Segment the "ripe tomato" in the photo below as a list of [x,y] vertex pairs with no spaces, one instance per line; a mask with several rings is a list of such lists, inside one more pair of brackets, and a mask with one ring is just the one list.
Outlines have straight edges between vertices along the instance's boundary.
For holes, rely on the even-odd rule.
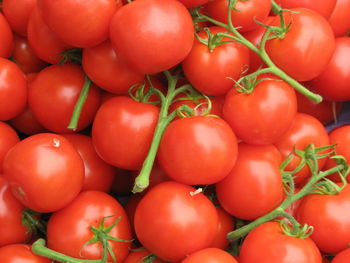
[[[290,76],[299,81],[308,81],[318,76],[326,67],[334,52],[335,44],[334,35],[330,26],[326,19],[314,11],[303,8],[295,8],[290,12],[285,12],[284,15],[286,26],[292,21],[291,26],[284,38],[277,38],[267,41],[266,46],[266,50],[273,62]],[[272,20],[271,26],[280,26],[280,19],[278,15],[273,22]]]
[[30,263],[52,263],[51,259],[45,258],[37,255],[32,252],[30,246],[25,244],[14,244],[6,246],[0,248],[0,254],[1,262],[4,263],[13,263],[17,262]]
[[350,187],[348,184],[339,194],[333,195],[310,194],[303,198],[297,210],[296,219],[302,224],[307,224],[313,226],[314,230],[311,238],[322,252],[330,254],[335,254],[347,248],[350,241]]
[[[127,216],[122,206],[111,196],[103,192],[97,191],[84,191],[77,196],[68,206],[53,214],[49,220],[47,230],[47,237],[48,247],[56,251],[76,258],[85,259],[102,259],[102,246],[100,242],[86,245],[84,244],[92,239],[94,235],[90,229],[92,226],[98,228],[104,217],[105,218],[104,225],[106,228],[111,225],[119,218],[121,219],[112,230],[107,234],[113,237],[127,241],[131,239],[131,234]],[[123,262],[129,253],[130,242],[110,241],[108,242],[116,257],[116,262]],[[107,262],[112,262],[110,255]]]
[[24,110],[27,100],[27,94],[26,79],[24,74],[18,66],[13,62],[6,59],[0,57],[0,114],[0,121],[8,120],[14,118]]
[[350,100],[350,91],[349,87],[350,77],[350,37],[341,37],[336,39],[335,46],[335,50],[331,59],[326,67],[322,73],[318,77],[311,81],[310,85],[311,85],[313,90],[328,100],[335,101],[345,101]]
[[[234,84],[232,79],[237,80],[243,75],[244,70],[248,68],[249,62],[249,52],[247,48],[241,44],[233,42],[223,44],[216,46],[213,50],[209,50],[209,47],[196,39],[190,52],[182,64],[184,72],[187,78],[195,88],[206,95],[217,96],[226,94],[227,92]],[[218,27],[209,27],[210,32],[214,35],[220,32],[226,32],[226,29]],[[199,37],[208,40],[207,32],[203,30],[198,33]],[[222,41],[230,41],[231,39],[227,38],[223,38]]]
[[232,216],[228,213],[221,207],[216,207],[216,208],[218,215],[218,226],[216,235],[210,247],[222,249],[224,250],[228,248],[229,244],[229,242],[227,238],[227,234],[232,231],[234,230],[234,221]]
[[104,161],[110,164],[123,169],[134,170],[139,170],[148,152],[158,120],[159,108],[151,104],[137,102],[128,97],[120,96],[107,100],[99,109],[94,120],[92,130],[92,135],[93,143],[97,152]]
[[13,47],[13,34],[9,24],[8,23],[6,19],[2,13],[0,13],[0,36],[1,40],[0,51],[0,57],[2,57],[7,58],[11,56]]
[[223,114],[224,118],[232,128],[238,138],[249,144],[270,144],[278,140],[289,128],[295,116],[297,109],[297,104],[295,92],[286,82],[278,80],[264,80],[257,84],[252,93],[248,94],[239,92],[233,89],[227,93],[223,108]]
[[237,141],[235,135],[227,123],[223,120],[217,117],[201,116],[194,116],[175,120],[169,125],[164,133],[159,146],[158,155],[159,164],[169,177],[176,181],[190,185],[213,184],[223,179],[230,172],[236,161],[237,151]]
[[0,122],[0,172],[2,172],[3,160],[9,150],[15,145],[19,142],[19,138],[15,130],[10,126],[4,122]]
[[46,0],[38,0],[38,5],[41,14],[45,22],[54,33],[67,44],[78,47],[91,47],[99,44],[108,39],[108,31],[111,18],[117,9],[122,5],[121,1],[109,0],[96,0],[92,1],[78,0],[62,0],[58,1]]
[[307,8],[317,12],[323,16],[327,19],[330,16],[334,9],[336,5],[337,0],[324,0],[320,1],[304,0],[280,0],[281,7],[287,9],[298,8],[302,7],[303,8]]
[[234,257],[227,252],[223,250],[216,248],[207,248],[200,250],[191,254],[183,260],[182,259],[181,263],[199,263],[197,262],[206,263],[238,263]]
[[346,263],[350,262],[350,248],[348,248],[342,251],[337,254],[336,255],[331,262],[332,263]]
[[281,157],[279,152],[273,145],[257,146],[240,143],[238,147],[238,153],[237,162],[227,177],[223,180],[216,184],[216,191],[218,199],[222,207],[232,215],[239,218],[247,220],[253,220],[271,211],[275,208],[283,201],[284,197],[282,179],[279,169]]
[[64,207],[75,198],[82,188],[84,173],[84,165],[82,160],[78,153],[67,139],[59,135],[46,133],[42,133],[36,135],[30,136],[16,144],[8,153],[4,159],[3,166],[4,177],[9,181],[13,193],[18,200],[27,207],[38,212],[51,212],[56,211]]
[[345,36],[345,35],[350,29],[350,20],[348,19],[348,15],[350,11],[350,0],[337,0],[336,5],[328,21],[329,21],[330,24],[336,37],[340,37]]
[[217,230],[218,218],[216,210],[214,206],[204,194],[200,193],[194,194],[195,188],[175,182],[163,182],[153,188],[145,195],[137,206],[134,220],[136,233],[138,238],[142,245],[159,258],[166,261],[176,262],[181,260],[187,255],[201,249],[208,247],[212,243]]
[[304,239],[291,236],[284,234],[281,230],[278,222],[268,222],[259,226],[249,233],[242,245],[239,258],[239,263],[269,263],[273,262],[284,263],[290,263],[294,262],[303,263],[322,263],[321,253],[313,241],[309,238],[304,238]]
[[[246,32],[254,29],[260,26],[254,20],[260,21],[264,21],[270,12],[271,8],[271,0],[251,0],[247,1],[239,0],[234,6],[236,10],[231,11],[233,26],[238,27],[238,31],[242,32]],[[209,15],[211,17],[226,24],[228,23],[227,17],[228,11],[228,0],[214,0],[206,4],[204,8],[204,14],[206,11]]]
[[157,73],[169,69],[182,61],[190,51],[194,40],[194,28],[190,13],[179,1],[173,0],[146,0],[142,1],[134,1],[122,7],[114,16],[111,22],[110,29],[110,36],[113,47],[120,58],[124,60],[133,68],[141,73],[148,74]]
[[[85,76],[81,67],[77,65],[65,64],[67,65],[54,65],[47,67],[41,71],[31,85],[28,98],[29,106],[37,120],[48,130],[59,133],[68,133],[73,131],[67,128],[71,118],[74,108],[84,84]],[[92,84],[80,116],[78,126],[76,131],[80,131],[90,125],[100,104],[100,92],[98,88]]]
[[[148,250],[141,248],[136,249],[138,250],[132,251],[130,252],[128,256],[123,263],[142,263],[146,261],[144,261],[147,257],[151,256],[151,254]],[[164,262],[157,259],[153,261],[151,262],[153,263],[160,263]]]

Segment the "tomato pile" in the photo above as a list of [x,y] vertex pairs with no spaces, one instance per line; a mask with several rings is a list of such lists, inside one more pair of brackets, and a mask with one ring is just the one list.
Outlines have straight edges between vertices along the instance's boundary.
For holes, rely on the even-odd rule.
[[350,172],[350,124],[338,124],[337,119],[346,113],[350,94],[350,0],[135,0],[131,1],[111,0],[1,0],[0,17],[0,262],[5,263],[23,262],[30,263],[148,263],[152,262],[191,263],[350,263],[350,188],[347,177]]

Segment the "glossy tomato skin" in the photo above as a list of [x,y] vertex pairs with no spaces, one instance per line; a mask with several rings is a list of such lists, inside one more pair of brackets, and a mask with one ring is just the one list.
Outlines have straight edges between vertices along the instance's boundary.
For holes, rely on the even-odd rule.
[[[293,21],[289,30],[283,39],[276,38],[266,42],[266,50],[273,62],[286,73],[298,81],[308,81],[318,76],[324,70],[332,56],[335,46],[334,34],[327,20],[319,14],[314,11],[304,8],[293,8],[291,12],[285,12],[284,15],[286,25],[292,21]],[[271,26],[279,26],[279,17],[276,17]],[[315,33],[310,34],[311,31]]]
[[227,177],[223,180],[216,184],[216,191],[219,202],[224,209],[232,215],[239,218],[247,220],[253,220],[271,211],[275,208],[283,201],[284,197],[282,179],[279,168],[281,158],[279,152],[273,145],[257,146],[240,143],[238,147],[238,153],[237,162]]
[[[242,76],[244,71],[248,68],[249,62],[249,52],[247,48],[241,44],[232,42],[223,44],[216,46],[213,50],[209,50],[208,46],[196,39],[192,48],[189,54],[182,63],[183,70],[187,78],[195,88],[206,95],[215,96],[225,95],[229,89],[235,85],[232,79],[237,80]],[[226,29],[218,27],[209,27],[210,32],[214,35],[220,32],[226,32]],[[206,31],[202,30],[197,34],[203,39],[207,40],[208,36]],[[230,41],[231,39],[227,38],[223,38],[222,41]]]
[[240,251],[239,262],[242,263],[296,263],[294,262],[303,263],[322,263],[321,253],[313,241],[309,238],[303,239],[291,236],[285,235],[281,230],[278,222],[268,222],[259,226],[250,232],[244,241]]
[[13,263],[17,262],[30,263],[52,263],[51,259],[45,258],[37,255],[32,252],[30,245],[22,244],[14,244],[6,246],[0,248],[0,254],[1,262],[4,263]]
[[332,263],[346,263],[350,261],[350,248],[348,248],[342,251],[337,254],[336,255],[331,262]]
[[[95,243],[84,246],[94,235],[90,230],[90,226],[98,227],[104,217],[106,227],[112,225],[120,216],[120,220],[116,225],[109,233],[110,236],[125,240],[131,240],[131,234],[127,216],[122,206],[111,196],[103,192],[97,191],[84,191],[77,196],[69,205],[52,215],[48,223],[47,232],[47,237],[48,247],[58,252],[74,257],[84,259],[102,259],[102,248],[101,243]],[[108,241],[115,255],[118,263],[123,261],[129,253],[130,242]],[[109,262],[113,262],[109,256]]]
[[329,21],[330,24],[336,37],[340,37],[345,36],[346,32],[350,30],[350,20],[348,19],[348,15],[350,11],[350,0],[337,0],[336,5],[328,21]]
[[227,93],[223,108],[223,114],[224,118],[234,131],[238,138],[247,143],[252,144],[263,145],[270,144],[278,140],[289,128],[294,118],[297,111],[297,104],[295,92],[292,87],[285,82],[278,80],[264,80],[258,84],[250,94],[241,93],[233,89]]
[[150,104],[137,102],[128,97],[119,96],[110,99],[103,104],[99,109],[94,120],[92,130],[92,135],[93,143],[97,152],[104,161],[119,168],[130,170],[139,170],[148,152],[149,147],[151,143],[158,119],[159,112],[159,108]]
[[0,13],[0,35],[1,39],[0,52],[0,57],[9,58],[11,55],[13,48],[13,34],[9,24],[8,23],[6,19],[2,13]]
[[325,17],[326,19],[329,18],[335,7],[337,0],[325,0],[321,1],[303,0],[280,0],[281,7],[284,8],[288,9],[295,8],[307,8],[317,12],[321,15]]
[[95,83],[101,88],[112,93],[122,95],[128,95],[128,91],[131,86],[138,83],[142,83],[144,79],[144,75],[137,72],[131,69],[121,61],[119,57],[113,49],[111,43],[108,41],[106,41],[97,46],[90,48],[84,48],[83,53],[82,62],[84,70],[92,81]]
[[62,0],[58,1],[44,0],[38,0],[38,5],[41,14],[44,20],[51,30],[61,39],[66,43],[73,46],[82,48],[87,47],[91,47],[99,44],[107,39],[110,20],[115,12],[121,5],[121,1],[109,0],[97,0],[93,1],[77,0]]
[[59,135],[47,133],[43,133],[31,136],[18,143],[9,151],[4,160],[3,167],[4,176],[9,182],[13,193],[18,200],[27,207],[35,211],[42,212],[51,212],[56,211],[62,208],[72,201],[80,191],[83,183],[84,169],[83,162],[77,151],[74,148],[65,138]]
[[[260,26],[254,20],[260,21],[264,21],[270,12],[271,8],[271,1],[267,0],[252,0],[248,1],[236,1],[235,8],[240,11],[231,10],[233,26],[238,27],[238,31],[242,32],[246,32],[254,29]],[[208,13],[210,17],[211,17],[226,24],[228,23],[227,17],[228,9],[228,0],[215,0],[205,4],[204,11]]]
[[166,261],[175,262],[182,260],[187,255],[198,250],[208,247],[213,241],[217,228],[217,224],[218,216],[215,208],[208,198],[201,193],[194,194],[195,188],[175,182],[171,181],[162,183],[156,186],[145,195],[137,206],[134,220],[136,233],[137,237],[144,247],[161,259]]
[[[54,65],[47,67],[41,71],[31,85],[28,98],[29,106],[37,120],[47,129],[53,132],[60,133],[69,133],[74,132],[67,128],[76,103],[77,102],[85,81],[85,75],[81,67],[77,65],[65,64],[67,65]],[[89,92],[81,113],[76,131],[80,131],[90,125],[100,104],[100,91],[95,85],[91,84]]]
[[335,101],[345,101],[350,100],[350,90],[349,86],[350,78],[350,37],[340,37],[335,40],[335,50],[330,61],[322,73],[316,78],[312,80],[310,84],[315,92],[319,94],[323,97],[328,100]]
[[194,38],[194,26],[190,14],[183,4],[175,0],[146,0],[144,1],[134,1],[122,7],[114,16],[111,22],[110,29],[110,37],[113,47],[118,55],[129,64],[132,68],[141,73],[148,74],[157,73],[168,69],[178,64],[187,56],[192,46]]
[[330,254],[335,254],[347,248],[350,241],[350,187],[348,184],[338,195],[324,195],[312,194],[304,197],[298,208],[296,216],[297,220],[302,224],[307,224],[313,226],[314,230],[311,237],[321,251]]
[[228,174],[235,164],[237,153],[237,141],[235,135],[227,123],[223,120],[217,117],[201,116],[194,116],[176,120],[171,123],[167,128],[162,137],[158,152],[158,160],[160,165],[169,177],[176,181],[190,185],[213,184],[223,179]]
[[216,235],[210,247],[222,249],[224,250],[228,248],[229,244],[230,244],[227,238],[227,234],[232,231],[234,230],[235,224],[232,216],[228,213],[221,207],[216,207],[216,208],[218,215],[218,226]]
[[4,122],[0,122],[0,172],[2,172],[3,161],[8,151],[15,145],[19,142],[19,138],[16,132],[11,126]]
[[29,241],[31,235],[28,228],[22,224],[22,215],[24,207],[12,194],[8,182],[0,174],[0,220],[1,228],[0,243],[0,247],[7,245],[18,243],[22,243]]
[[236,259],[226,251],[216,248],[206,248],[201,250],[200,250],[191,254],[183,260],[182,259],[181,263],[199,263],[197,262],[206,263],[238,263]]

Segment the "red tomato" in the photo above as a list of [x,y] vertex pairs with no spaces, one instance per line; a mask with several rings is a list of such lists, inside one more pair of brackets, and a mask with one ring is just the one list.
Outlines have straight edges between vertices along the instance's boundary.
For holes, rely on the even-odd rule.
[[347,248],[350,241],[350,187],[348,184],[339,194],[333,195],[326,195],[312,194],[303,198],[298,208],[296,219],[302,224],[307,224],[313,226],[314,230],[311,238],[322,252],[330,254],[335,254]]
[[278,222],[268,222],[259,226],[249,233],[242,245],[240,253],[239,262],[242,263],[269,263],[273,262],[284,263],[290,263],[294,262],[303,263],[322,263],[321,253],[313,241],[309,238],[304,238],[304,239],[291,236],[284,234],[281,230]]
[[348,15],[350,12],[350,0],[337,0],[336,5],[328,21],[329,21],[330,24],[336,37],[340,37],[345,35],[350,29],[350,20],[348,19]]
[[[65,65],[54,65],[47,67],[41,71],[31,85],[28,98],[29,106],[37,120],[48,130],[59,133],[68,133],[73,131],[67,128],[71,118],[74,108],[84,84],[85,76],[81,66],[67,64]],[[100,91],[92,83],[89,92],[80,116],[78,126],[76,131],[80,131],[90,125],[100,104]]]
[[[294,149],[304,150],[308,145],[313,144],[315,148],[322,147],[330,145],[329,138],[326,130],[322,124],[315,118],[310,115],[298,113],[295,117],[291,126],[287,132],[275,143],[275,145],[281,153],[284,160]],[[294,175],[294,180],[296,184],[300,183],[306,179],[310,176],[310,172],[309,168],[305,165],[303,169],[302,169]],[[300,162],[300,158],[296,155],[294,158],[286,168],[287,171],[292,171],[298,166]],[[322,158],[318,160],[319,169],[321,169],[325,164],[328,158]],[[327,150],[319,153],[323,154],[327,153]]]
[[201,249],[208,247],[213,241],[217,228],[217,222],[218,218],[216,210],[214,206],[206,196],[201,193],[195,194],[196,189],[192,187],[175,182],[164,182],[154,187],[145,195],[137,206],[134,220],[137,237],[143,246],[158,257],[166,261],[176,262],[181,260],[187,255]]
[[331,262],[332,263],[346,263],[350,262],[350,248],[348,248],[340,252],[335,256]]
[[5,179],[0,175],[0,222],[1,228],[0,243],[0,247],[7,245],[18,243],[22,243],[29,241],[31,234],[28,228],[23,225],[22,220],[22,215],[24,207],[11,193],[9,185]]
[[181,263],[200,263],[198,262],[205,263],[238,263],[234,257],[227,252],[223,250],[216,248],[207,248],[200,250],[191,254],[183,260],[182,259]]
[[203,5],[209,1],[210,0],[180,0],[180,2],[184,4],[187,8],[195,7]]
[[13,31],[20,35],[25,36],[27,35],[27,27],[29,18],[32,11],[36,5],[37,1],[38,0],[15,0],[17,1],[9,0],[3,0],[2,3],[3,12]]
[[224,118],[232,128],[238,138],[249,144],[270,144],[276,141],[288,130],[295,116],[297,109],[297,103],[294,89],[285,82],[278,80],[264,80],[259,83],[250,94],[242,93],[238,92],[234,89],[227,93],[223,109],[223,114]]
[[281,158],[279,152],[273,145],[259,146],[250,145],[241,143],[238,147],[238,155],[236,164],[227,177],[223,180],[216,184],[216,189],[217,197],[222,207],[232,215],[239,218],[247,220],[253,220],[271,211],[279,205],[284,200],[284,194],[281,174],[279,168]]
[[84,180],[82,190],[97,190],[107,192],[111,189],[112,184],[114,177],[117,173],[117,169],[106,163],[98,156],[93,146],[91,137],[79,134],[65,134],[64,137],[73,145],[80,155],[84,163]]
[[128,200],[125,206],[125,210],[128,216],[128,217],[130,224],[133,237],[134,236],[136,236],[135,228],[134,224],[134,220],[136,208],[143,196],[140,194],[133,194]]
[[350,90],[349,86],[350,80],[350,37],[342,37],[336,39],[335,46],[335,50],[331,59],[326,67],[322,73],[310,83],[314,91],[324,97],[325,99],[335,101],[345,101],[350,100]]
[[128,63],[131,67],[140,72],[146,74],[151,74],[160,72],[169,69],[182,61],[190,51],[194,40],[194,28],[190,13],[182,4],[175,0],[145,0],[143,1],[134,1],[122,7],[114,16],[111,22],[110,29],[110,36],[113,47],[118,55]]
[[[145,262],[144,260],[148,257],[152,255],[148,250],[141,248],[136,249],[138,250],[132,251],[130,253],[123,263],[141,263]],[[160,263],[164,262],[157,259],[153,261],[151,262],[153,263]]]
[[122,5],[121,1],[109,0],[96,0],[92,1],[78,0],[62,0],[58,1],[46,0],[38,0],[38,6],[44,20],[52,31],[61,39],[66,43],[73,46],[85,48],[86,47],[91,47],[99,44],[108,39],[109,25],[112,17],[116,10]]
[[182,183],[191,185],[212,184],[222,180],[230,171],[236,162],[237,150],[237,141],[235,135],[227,123],[223,120],[217,117],[201,116],[194,116],[173,121],[166,129],[161,140],[158,152],[158,160],[160,165],[167,175],[174,180]]
[[38,58],[30,46],[26,38],[18,36],[14,36],[14,49],[12,55],[13,59],[15,60],[17,65],[21,68],[24,73],[28,73],[37,72],[44,68],[47,64],[43,61]]
[[0,172],[2,172],[3,161],[8,151],[15,145],[19,142],[19,138],[15,130],[10,126],[4,122],[0,122]]
[[[234,86],[234,83],[232,79],[237,80],[242,76],[244,71],[249,67],[249,52],[247,48],[241,44],[233,42],[218,45],[212,50],[197,39],[196,39],[190,52],[182,64],[184,72],[187,78],[195,88],[206,95],[217,96],[226,94],[228,90]],[[209,27],[211,33],[214,35],[220,32],[225,32],[228,30],[218,27]],[[207,32],[204,30],[198,33],[199,37],[208,40]],[[230,41],[231,39],[227,38],[223,38],[222,41]]]
[[13,48],[13,34],[9,24],[8,23],[6,19],[2,13],[0,13],[0,37],[1,41],[0,50],[0,57],[8,58],[11,56]]
[[16,263],[14,262],[23,263],[52,263],[51,259],[46,258],[39,256],[35,254],[31,251],[31,247],[29,245],[21,244],[14,244],[6,246],[0,248],[0,254],[1,262],[4,263]]
[[[278,67],[286,72],[290,76],[299,81],[308,81],[318,76],[326,67],[334,52],[335,44],[334,35],[330,26],[326,19],[314,11],[303,8],[295,8],[290,12],[285,12],[284,15],[286,26],[292,21],[292,25],[286,34],[284,38],[277,38],[267,41],[266,46],[266,50],[272,60]],[[278,15],[270,26],[280,26],[280,19]]]
[[310,9],[317,12],[323,16],[327,19],[330,16],[334,9],[336,5],[337,0],[324,0],[320,1],[306,0],[280,0],[279,2],[281,3],[281,7],[287,9],[297,8],[301,7]]
[[[61,210],[53,214],[49,220],[47,230],[47,237],[48,247],[56,251],[76,258],[85,259],[102,259],[102,247],[100,242],[87,245],[83,245],[94,237],[93,233],[90,229],[92,226],[98,228],[104,217],[105,219],[104,226],[107,227],[111,225],[119,218],[121,219],[112,230],[107,234],[113,237],[121,239],[126,241],[131,240],[131,234],[127,216],[122,206],[111,196],[103,192],[97,191],[86,191],[79,194],[71,203]],[[130,242],[108,241],[109,244],[116,257],[116,262],[123,262],[129,253]],[[112,262],[110,255],[107,262]]]
[[0,114],[0,121],[8,120],[14,118],[24,110],[27,100],[27,94],[26,79],[24,74],[18,66],[13,62],[6,59],[0,57]]
[[38,57],[43,60],[51,64],[57,64],[62,60],[64,55],[63,52],[73,47],[63,42],[52,32],[44,22],[39,12],[38,8],[34,8],[34,9],[29,19],[28,26],[28,41],[30,46]]
[[[239,0],[234,6],[236,10],[232,10],[231,13],[233,26],[238,27],[238,31],[242,32],[246,32],[254,29],[260,26],[254,20],[260,21],[264,21],[270,12],[271,8],[271,0],[253,0],[245,1]],[[209,15],[211,17],[226,24],[228,23],[227,17],[228,11],[228,0],[213,0],[205,5],[204,9]]]
[[218,226],[216,235],[210,247],[213,247],[225,250],[226,249],[228,248],[229,244],[229,242],[227,238],[227,234],[232,231],[234,230],[234,222],[233,217],[222,208],[220,207],[216,207],[218,215]]
[[26,138],[18,143],[9,151],[4,160],[3,167],[4,176],[10,183],[12,192],[18,200],[27,207],[38,212],[51,212],[56,211],[64,207],[75,198],[82,188],[84,173],[84,165],[82,160],[78,153],[67,139],[59,135],[46,133],[40,133]]
[[123,169],[134,170],[139,170],[148,152],[158,120],[159,108],[150,104],[137,102],[128,97],[121,96],[108,99],[99,109],[94,120],[92,130],[92,135],[93,143],[97,152],[104,161],[115,166]]
[[101,44],[97,46],[90,48],[84,48],[83,53],[82,62],[84,70],[91,80],[95,83],[101,88],[105,90],[116,94],[123,95],[127,95],[129,88],[133,85],[138,83],[142,83],[144,79],[144,75],[134,71],[128,68],[128,66],[124,65],[118,56],[112,48],[111,44],[109,41]]

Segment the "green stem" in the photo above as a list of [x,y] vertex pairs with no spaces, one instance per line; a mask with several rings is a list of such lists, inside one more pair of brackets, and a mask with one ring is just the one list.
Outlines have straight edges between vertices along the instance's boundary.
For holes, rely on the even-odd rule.
[[76,104],[75,105],[71,119],[69,124],[67,128],[69,129],[76,130],[77,128],[81,112],[83,108],[85,102],[87,98],[91,84],[91,80],[86,76],[85,75],[85,80],[84,85],[80,93],[80,95]]
[[278,15],[279,14],[282,12],[282,8],[273,0],[271,0],[272,8],[272,12],[273,10],[274,14]]
[[27,226],[33,233],[37,233],[37,229],[42,235],[46,236],[46,227],[44,223],[39,220],[34,216],[35,212],[34,212],[29,209],[25,209],[23,212],[22,216],[22,220],[23,224]]

